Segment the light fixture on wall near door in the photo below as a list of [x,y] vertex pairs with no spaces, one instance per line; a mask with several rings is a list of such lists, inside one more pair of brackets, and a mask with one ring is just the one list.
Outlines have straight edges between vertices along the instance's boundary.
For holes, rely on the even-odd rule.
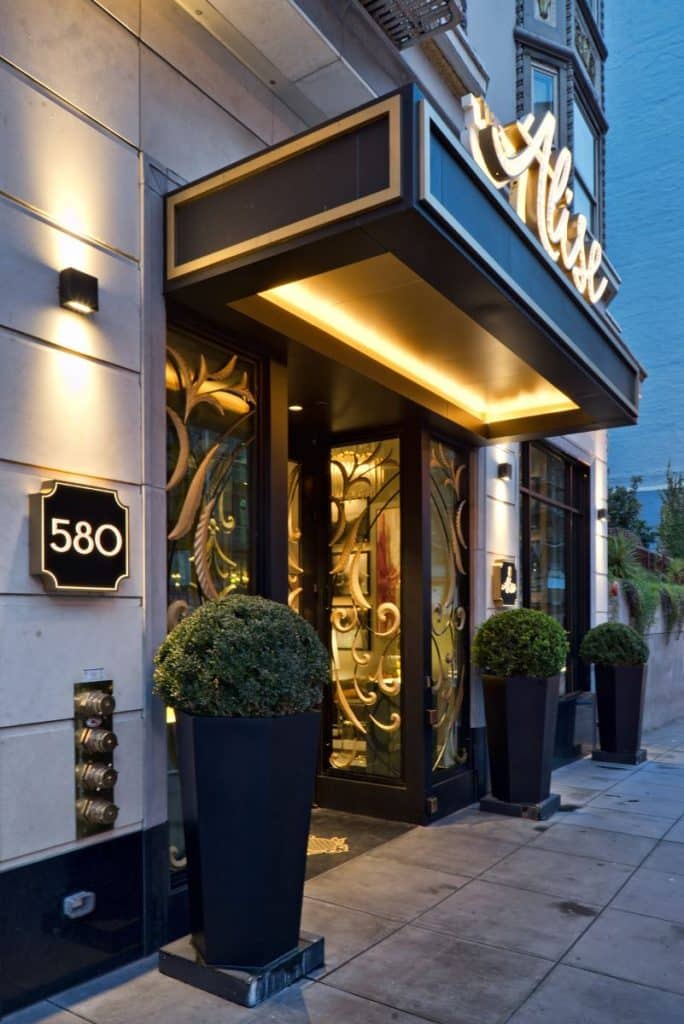
[[602,507],[597,509],[597,518],[600,520],[605,520],[607,517],[607,509],[604,507]]
[[507,462],[498,463],[497,470],[497,475],[498,479],[508,482],[512,477],[513,468],[511,463]]
[[99,310],[98,297],[98,278],[71,267],[62,270],[59,275],[59,300],[62,307],[84,314],[89,314]]

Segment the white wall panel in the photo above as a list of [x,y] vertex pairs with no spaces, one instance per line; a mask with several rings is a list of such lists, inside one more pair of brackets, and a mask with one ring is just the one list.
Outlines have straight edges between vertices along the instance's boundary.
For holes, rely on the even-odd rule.
[[337,116],[374,98],[374,93],[340,60],[335,60],[324,67],[301,79],[297,83],[298,87],[311,102],[315,104],[329,117]]
[[101,8],[113,16],[130,29],[133,33],[137,34],[139,30],[140,16],[140,0],[91,0]]
[[63,722],[25,729],[0,730],[0,861],[43,850],[72,841],[75,837],[74,736],[72,722]]
[[151,52],[143,48],[141,55],[141,129],[142,145],[145,153],[186,180],[192,180],[216,170],[256,151],[262,147],[262,141]]
[[277,68],[290,80],[294,81],[322,67],[335,58],[336,54],[325,39],[289,0],[261,0],[257,6],[253,0],[212,0],[214,6]]
[[243,65],[216,39],[173,0],[142,0],[141,23],[141,37],[143,42],[186,76],[268,145],[280,140],[307,127],[298,117],[278,100],[272,92]]
[[106,679],[112,679],[118,710],[141,708],[143,701],[142,665],[142,639],[143,623],[141,605],[138,600],[103,597],[87,599],[59,596],[0,598],[0,727],[66,719],[73,717],[73,685],[83,680],[84,669],[102,668]]
[[94,118],[135,144],[138,139],[138,44],[135,38],[90,0],[61,0],[57,3],[47,3],[43,0],[0,0],[0,52],[24,71]]
[[119,809],[116,825],[117,828],[141,822],[143,817],[143,720],[140,713],[130,713],[122,715],[117,713],[114,717],[114,729],[120,744],[115,750],[114,763],[119,775],[114,794],[114,800]]
[[[140,273],[138,264],[80,241],[52,226],[37,216],[10,201],[0,198],[0,236],[3,240],[2,287],[0,291],[0,325],[44,339],[62,347],[134,370],[140,369]],[[72,266],[99,278],[99,310],[94,316],[85,316],[59,307],[57,294],[59,270]]]
[[160,699],[152,694],[152,661],[154,653],[167,634],[166,557],[166,493],[158,488],[143,487],[143,495],[146,530],[145,559],[145,573],[148,590],[144,608],[145,624],[143,640],[143,706],[145,710],[144,791],[145,827],[151,827],[166,820],[167,794],[167,751],[165,710]]
[[3,375],[0,408],[0,433],[3,457],[7,460],[44,467],[52,473],[67,472],[127,482],[140,483],[141,451],[139,379],[137,375],[103,365],[91,360],[0,331],[0,363]]
[[[54,100],[18,73],[0,64],[0,113],[3,135],[0,151],[0,188],[45,212],[59,224],[81,235],[90,236],[137,257],[139,246],[138,157],[135,150]],[[115,82],[110,82],[110,88],[115,89]]]

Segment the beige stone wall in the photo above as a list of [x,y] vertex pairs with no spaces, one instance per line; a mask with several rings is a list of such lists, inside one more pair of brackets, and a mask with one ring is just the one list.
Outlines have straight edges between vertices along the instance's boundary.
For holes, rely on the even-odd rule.
[[[177,184],[216,169],[304,128],[304,123],[172,0],[59,0],[0,1],[0,238],[0,522],[5,540],[0,553],[0,870],[69,849],[75,843],[72,706],[73,686],[88,668],[100,667],[115,686],[119,817],[114,834],[158,823],[166,818],[164,722],[151,695],[151,654],[165,630],[165,499],[163,360],[165,328],[161,267],[163,194]],[[50,478],[115,487],[130,510],[131,574],[115,596],[74,598],[47,595],[28,567],[28,495]],[[92,319],[58,308],[58,271],[72,265],[99,277],[100,310]]]
[[[649,660],[647,666],[643,724],[644,730],[655,729],[672,721],[684,717],[684,632],[673,631],[668,635],[665,629],[662,612],[658,607],[654,620],[645,637],[649,647]],[[619,594],[618,598],[611,598],[611,618],[630,624],[628,608],[623,595]]]

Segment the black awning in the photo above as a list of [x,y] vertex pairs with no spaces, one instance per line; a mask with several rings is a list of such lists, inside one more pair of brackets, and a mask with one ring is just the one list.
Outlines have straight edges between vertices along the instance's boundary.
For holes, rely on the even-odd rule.
[[579,295],[414,86],[403,90],[174,192],[167,199],[167,295],[219,323],[232,311],[349,366],[474,433],[482,440],[563,433],[636,422],[641,370],[606,313]]

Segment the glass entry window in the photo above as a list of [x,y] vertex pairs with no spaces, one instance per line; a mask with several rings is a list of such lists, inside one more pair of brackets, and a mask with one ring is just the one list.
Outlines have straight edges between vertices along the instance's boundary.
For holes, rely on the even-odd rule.
[[588,672],[578,656],[579,644],[589,622],[589,564],[587,528],[588,469],[541,444],[523,444],[522,449],[522,519],[521,525],[523,580],[523,605],[552,615],[568,632],[571,649],[563,680],[562,694],[588,688]]
[[400,456],[398,439],[331,448],[330,463],[330,637],[333,681],[333,715],[329,764],[332,769],[397,780],[402,776],[401,562]]
[[433,439],[430,446],[431,622],[431,680],[434,717],[432,737],[432,771],[437,775],[465,764],[469,757],[465,747],[462,717],[466,686],[466,642],[468,623],[468,556],[467,533],[468,512],[467,491],[467,465],[465,455]]
[[[252,450],[256,426],[256,406],[253,365],[224,348],[201,342],[179,331],[169,331],[166,366],[167,434],[167,623],[169,630],[203,601],[235,592],[249,592],[253,573],[252,524]],[[169,762],[168,809],[170,836],[169,856],[172,885],[182,884],[185,877],[185,859],[173,711],[167,710]]]

